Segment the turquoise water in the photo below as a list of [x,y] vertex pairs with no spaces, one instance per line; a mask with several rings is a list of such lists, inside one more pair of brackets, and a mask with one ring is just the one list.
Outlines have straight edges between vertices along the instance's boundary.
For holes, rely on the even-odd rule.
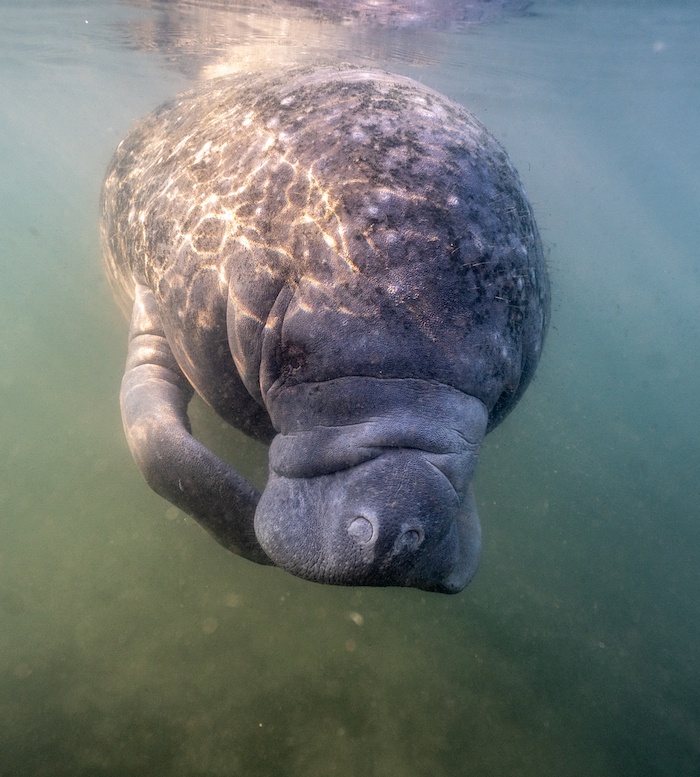
[[[700,8],[693,2],[534,2],[531,13],[468,29],[341,25],[267,2],[235,12],[193,4],[0,2],[0,775],[361,776],[375,777],[694,775],[700,773],[700,456],[697,398],[700,391],[700,143]],[[482,566],[472,585],[455,598],[412,591],[323,588],[228,555],[190,520],[149,491],[131,460],[122,433],[117,397],[127,333],[102,275],[97,230],[100,181],[113,149],[136,118],[202,75],[263,60],[284,63],[318,55],[379,65],[417,78],[469,106],[505,144],[525,181],[549,255],[554,295],[553,324],[537,377],[519,407],[485,442],[475,487],[485,535]],[[225,430],[198,404],[192,409],[199,434],[256,480],[264,483],[265,451]]]

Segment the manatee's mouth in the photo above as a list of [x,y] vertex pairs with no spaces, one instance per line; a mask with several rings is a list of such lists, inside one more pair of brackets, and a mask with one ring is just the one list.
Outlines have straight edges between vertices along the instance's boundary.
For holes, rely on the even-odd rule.
[[475,574],[480,554],[481,532],[471,482],[489,415],[482,401],[447,386],[414,379],[342,378],[314,384],[299,384],[277,392],[270,415],[280,432],[271,443],[269,480],[255,512],[255,534],[262,548],[275,564],[293,574],[312,581],[342,585],[405,586],[448,593],[460,591]]
[[451,571],[433,588],[425,589],[443,593],[458,593],[466,587],[475,575],[479,564],[481,553],[481,528],[472,487],[469,487],[467,496],[455,522],[457,550],[456,559]]
[[455,593],[463,589],[475,574],[480,555],[481,531],[471,488],[462,500],[443,474],[416,452],[393,451],[344,471],[310,478],[289,478],[272,473],[255,515],[255,533],[264,551],[276,565],[295,575],[315,582],[340,585],[387,586],[414,587],[428,591]]

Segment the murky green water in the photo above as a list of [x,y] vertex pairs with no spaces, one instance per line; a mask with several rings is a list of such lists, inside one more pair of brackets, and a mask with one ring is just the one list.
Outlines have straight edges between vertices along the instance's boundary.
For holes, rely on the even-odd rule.
[[[700,10],[693,2],[534,2],[533,13],[469,30],[343,26],[261,3],[241,14],[187,4],[18,2],[0,4],[0,775],[345,776],[379,777],[697,775],[700,771],[700,474],[697,397],[700,392],[700,143]],[[529,191],[550,256],[554,294],[553,326],[536,380],[514,414],[486,442],[475,487],[485,534],[484,560],[474,583],[458,597],[389,590],[355,590],[316,586],[233,557],[147,488],[125,448],[117,401],[127,333],[102,276],[97,232],[99,185],[111,152],[132,121],[187,84],[227,62],[305,59],[320,54],[380,65],[418,78],[469,106],[507,146]],[[195,427],[258,482],[265,479],[265,452],[226,432],[197,405]]]

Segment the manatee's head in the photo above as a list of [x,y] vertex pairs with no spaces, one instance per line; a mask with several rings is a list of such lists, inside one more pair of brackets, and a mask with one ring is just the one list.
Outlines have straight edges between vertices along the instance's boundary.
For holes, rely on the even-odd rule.
[[302,578],[318,582],[346,585],[407,586],[447,593],[459,592],[475,574],[480,552],[480,526],[470,483],[489,416],[483,402],[449,387],[420,380],[382,380],[367,378],[342,378],[319,384],[305,384],[284,390],[275,401],[273,417],[281,431],[271,444],[269,481],[256,510],[255,531],[262,548],[276,565]]

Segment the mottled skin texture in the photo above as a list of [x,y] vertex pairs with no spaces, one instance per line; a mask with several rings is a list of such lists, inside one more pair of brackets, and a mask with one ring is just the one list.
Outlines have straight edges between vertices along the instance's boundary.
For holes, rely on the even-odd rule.
[[[153,489],[192,515],[228,549],[261,563],[273,563],[310,580],[340,584],[405,585],[447,593],[461,590],[477,569],[481,530],[470,485],[483,435],[514,407],[534,373],[548,322],[549,289],[538,231],[516,174],[504,150],[464,108],[410,80],[361,69],[335,67],[232,77],[211,82],[165,105],[141,122],[118,148],[104,183],[102,224],[107,271],[119,297],[132,309],[129,355],[120,399],[131,452]],[[270,445],[270,479],[263,495],[191,436],[185,410],[194,389],[228,422]]]

